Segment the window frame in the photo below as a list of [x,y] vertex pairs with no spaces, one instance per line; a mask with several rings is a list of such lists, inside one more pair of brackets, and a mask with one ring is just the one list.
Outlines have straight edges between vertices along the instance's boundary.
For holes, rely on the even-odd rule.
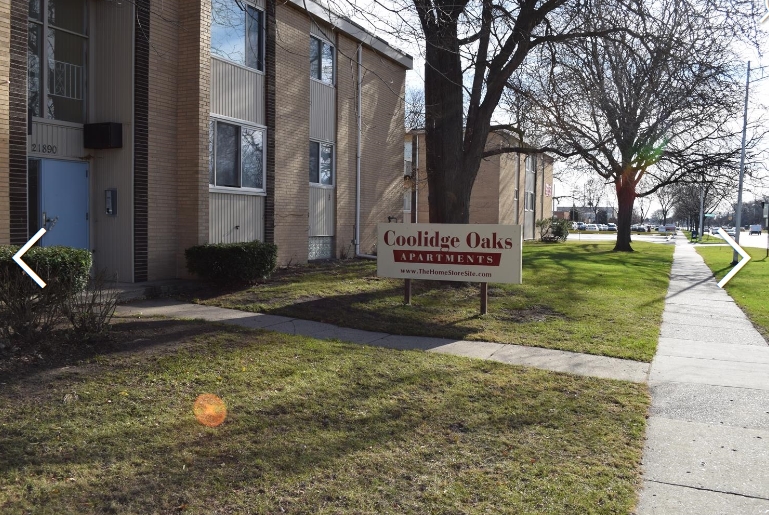
[[532,188],[536,188],[536,157],[530,154],[526,156],[524,170],[524,211],[535,211],[536,203],[536,194],[535,189],[529,190],[527,188],[527,180],[530,174],[533,176],[532,183],[533,183]]
[[[310,34],[310,46],[316,41],[319,45],[319,50],[318,54],[320,59],[318,69],[321,77],[316,77],[312,75],[312,65],[311,52],[310,55],[310,79],[330,86],[335,86],[336,78],[336,49],[334,44],[320,37]],[[331,81],[323,80],[322,76],[323,66],[323,49],[325,45],[331,48]]]
[[[39,71],[38,80],[38,104],[39,114],[32,114],[32,120],[51,121],[76,124],[80,127],[88,121],[89,88],[90,58],[90,11],[89,2],[84,2],[83,21],[83,33],[77,32],[50,22],[49,9],[49,0],[36,0],[40,8],[40,19],[32,17],[29,8],[30,1],[27,1],[27,15],[26,19],[28,34],[26,43],[27,53],[27,67],[29,63],[30,48],[29,43],[29,29],[32,24],[39,27],[38,42],[39,52],[36,56],[38,60]],[[49,91],[50,81],[49,49],[48,44],[51,31],[82,39],[83,48],[83,61],[80,81],[81,93],[81,113],[82,121],[76,122],[53,116],[49,116],[49,97],[63,96],[54,94]],[[31,112],[29,101],[30,96],[29,69],[27,69],[27,98],[26,109]]]
[[[209,145],[211,141],[210,123],[214,123],[213,142],[213,149],[209,149],[209,192],[213,192],[262,196],[266,195],[267,134],[267,127],[241,120],[220,116],[211,115],[209,118]],[[217,133],[216,124],[222,123],[238,127],[237,141],[241,143],[238,147],[237,165],[239,170],[239,183],[241,186],[225,186],[216,184],[216,165],[217,145],[216,145]],[[243,181],[243,160],[242,131],[244,128],[261,132],[262,136],[262,188],[254,188],[242,186]],[[210,183],[211,177],[212,171],[214,183]]]
[[[266,67],[266,9],[252,2],[245,0],[242,3],[245,8],[242,12],[244,21],[242,38],[243,48],[243,63],[236,61],[213,52],[213,37],[209,48],[211,57],[246,69],[257,73],[264,74]],[[257,56],[257,60],[261,67],[254,68],[248,65],[247,51],[249,36],[248,30],[249,26],[248,7],[260,12],[259,49]],[[209,36],[212,31],[213,21],[213,15],[209,27]],[[225,0],[237,5],[236,0]]]
[[[336,145],[332,142],[324,141],[310,138],[308,147],[308,181],[310,186],[326,188],[334,188],[336,181]],[[311,165],[310,154],[310,150],[313,143],[318,144],[319,157],[321,153],[321,148],[324,144],[331,148],[331,184],[325,184],[321,182],[312,182],[309,176],[310,170],[309,165]],[[318,159],[318,177],[320,181],[320,159]]]

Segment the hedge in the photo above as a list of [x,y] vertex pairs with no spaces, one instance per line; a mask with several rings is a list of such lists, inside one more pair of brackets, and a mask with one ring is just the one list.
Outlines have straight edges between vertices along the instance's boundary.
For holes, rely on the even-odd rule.
[[66,300],[82,291],[87,284],[92,263],[92,255],[88,250],[65,247],[33,247],[24,254],[23,260],[46,284],[46,288],[40,288],[19,266],[12,258],[20,247],[2,245],[0,249],[0,333],[7,338],[16,337],[27,338],[36,333],[50,329],[61,319],[63,306]]
[[255,241],[239,243],[197,245],[184,250],[188,271],[202,278],[222,283],[251,283],[268,276],[273,272],[277,265],[277,247],[273,244]]

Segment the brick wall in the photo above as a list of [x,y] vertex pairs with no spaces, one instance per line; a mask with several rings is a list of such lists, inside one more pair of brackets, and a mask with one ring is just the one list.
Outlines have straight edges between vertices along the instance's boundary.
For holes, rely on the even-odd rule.
[[520,162],[520,156],[517,154],[505,154],[500,157],[499,214],[499,223],[511,225],[516,223],[516,204],[515,200],[516,178],[516,162]]
[[[523,224],[524,218],[525,154],[504,154],[482,161],[471,196],[470,211],[470,223],[482,223]],[[543,196],[545,184],[553,184],[553,158],[546,156],[538,155],[537,174],[535,195],[536,219],[552,216],[552,196]],[[419,191],[418,222],[429,223],[428,186],[424,171],[426,155],[424,143],[424,134],[419,134],[419,156],[418,185]],[[515,209],[515,194],[516,182],[519,189],[517,215]],[[521,170],[516,180],[516,160],[519,164]],[[490,139],[488,146],[493,146],[496,140]],[[409,141],[411,136],[407,135]]]
[[11,30],[10,26],[11,10],[10,2],[4,0],[0,2],[0,244],[9,244],[10,234],[9,197],[8,170],[9,166],[9,98],[10,48]]
[[400,222],[403,216],[403,158],[404,113],[405,69],[369,48],[363,47],[363,69],[362,106],[363,126],[361,172],[361,233],[360,249],[363,254],[373,253],[377,238],[377,224],[388,220],[387,216],[396,216]]
[[11,25],[10,29],[9,78],[9,94],[8,105],[9,109],[8,178],[9,240],[11,244],[22,245],[28,240],[27,211],[27,83],[26,79],[27,69],[27,35],[28,3],[24,0],[11,0],[10,7]]
[[176,207],[178,215],[177,224],[177,275],[186,276],[184,252],[187,247],[208,242],[208,125],[210,113],[210,3],[206,0],[194,0],[183,4],[179,11],[176,104],[177,135],[176,148],[168,150],[176,153],[177,166],[176,175],[177,194]]
[[336,251],[339,256],[350,256],[354,255],[355,221],[356,172],[357,126],[357,63],[356,58],[357,42],[340,34],[337,39],[337,139],[336,186],[337,190],[336,223]]
[[551,186],[550,195],[545,194],[541,197],[543,201],[539,207],[538,205],[538,219],[553,217],[553,200],[552,196],[553,178],[553,159],[545,154],[539,156],[543,161],[543,166],[541,167],[542,173],[541,179],[543,187],[543,189],[546,184]]
[[494,156],[481,162],[474,186],[471,193],[470,206],[470,223],[474,223],[495,224],[500,223],[499,216],[500,190],[500,156]]
[[[150,229],[148,247],[149,279],[177,277],[176,263],[178,239],[176,229],[178,221],[176,172],[178,167],[177,154],[174,149],[178,149],[177,134],[177,66],[179,29],[176,24],[153,15],[151,22],[152,29],[150,37],[153,51],[149,53],[149,92],[148,96],[149,110],[148,124],[150,137],[148,146],[149,166],[148,188],[149,208],[148,212]],[[168,20],[178,20],[178,0],[163,0],[152,4],[157,13],[162,9],[163,16]]]
[[278,247],[278,264],[306,263],[308,256],[309,150],[309,38],[310,22],[307,15],[279,1],[276,5],[276,41],[275,60],[277,64],[275,70],[276,94],[275,117],[275,184],[273,190],[275,210],[274,219],[274,242]]

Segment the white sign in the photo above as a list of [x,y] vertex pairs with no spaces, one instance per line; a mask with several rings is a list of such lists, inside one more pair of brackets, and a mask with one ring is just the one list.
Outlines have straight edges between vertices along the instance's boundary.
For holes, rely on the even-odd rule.
[[522,284],[522,229],[520,225],[468,224],[414,224],[380,223],[378,227],[377,260],[377,275],[384,277],[415,279]]

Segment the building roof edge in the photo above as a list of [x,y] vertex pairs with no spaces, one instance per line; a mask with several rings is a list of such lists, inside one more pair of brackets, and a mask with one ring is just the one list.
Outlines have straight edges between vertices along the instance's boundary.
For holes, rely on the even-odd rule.
[[393,47],[388,43],[382,39],[374,35],[353,21],[345,17],[338,15],[329,9],[311,0],[290,0],[291,3],[298,7],[319,18],[324,22],[329,24],[355,39],[378,51],[409,70],[413,69],[413,58],[409,55]]

